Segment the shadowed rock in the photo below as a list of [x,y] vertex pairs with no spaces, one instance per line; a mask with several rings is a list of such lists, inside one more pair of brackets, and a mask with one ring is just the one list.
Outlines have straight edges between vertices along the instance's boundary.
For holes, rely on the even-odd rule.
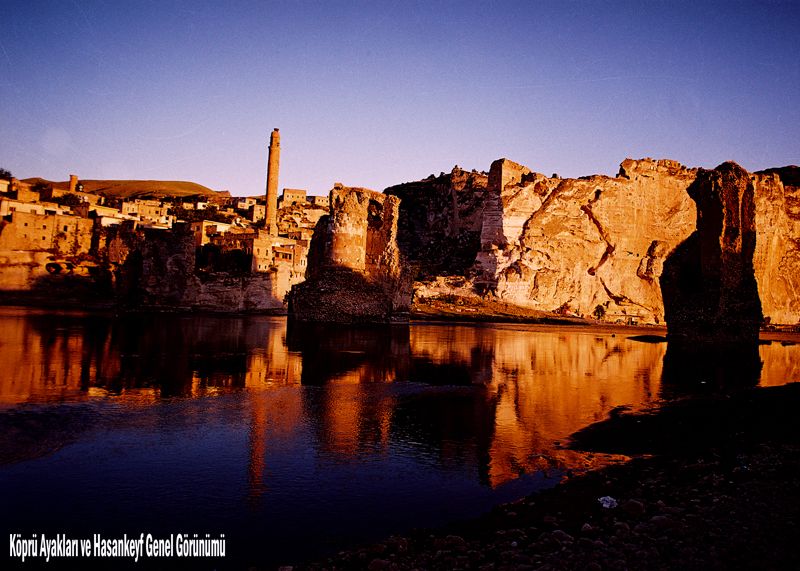
[[697,206],[697,230],[668,256],[660,279],[670,342],[682,345],[695,344],[757,344],[762,313],[753,264],[753,256],[756,244],[756,227],[754,190],[751,178],[745,170],[733,162],[725,162],[712,171],[701,169],[687,191]]

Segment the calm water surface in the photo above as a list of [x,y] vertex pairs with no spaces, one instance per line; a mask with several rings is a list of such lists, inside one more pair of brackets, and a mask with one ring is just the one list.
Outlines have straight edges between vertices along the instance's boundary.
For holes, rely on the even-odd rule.
[[[66,533],[74,537],[183,533],[227,536],[227,558],[220,563],[191,562],[195,568],[235,568],[295,562],[414,527],[434,526],[480,514],[494,505],[554,484],[567,470],[584,469],[610,459],[560,449],[559,443],[587,424],[604,419],[613,407],[648,408],[665,399],[683,396],[686,384],[716,386],[720,371],[664,366],[666,345],[630,341],[625,334],[570,327],[419,324],[398,328],[288,327],[285,318],[153,315],[117,317],[1,308],[0,317],[0,526],[4,542],[10,533]],[[772,385],[800,380],[800,347],[775,343],[759,347],[762,371],[738,383]],[[66,568],[62,560],[49,562],[47,568]],[[134,565],[115,559],[113,567]]]

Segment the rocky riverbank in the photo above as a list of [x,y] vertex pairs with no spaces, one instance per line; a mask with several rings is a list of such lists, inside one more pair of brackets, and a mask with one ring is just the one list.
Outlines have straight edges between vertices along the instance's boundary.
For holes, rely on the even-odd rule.
[[433,532],[419,531],[363,548],[342,552],[331,558],[301,567],[305,569],[515,569],[800,569],[800,553],[796,548],[800,535],[800,430],[800,383],[782,387],[749,389],[732,395],[713,395],[677,402],[646,415],[618,415],[574,435],[573,447],[641,455],[629,462],[567,480],[555,488],[498,508],[480,519]]

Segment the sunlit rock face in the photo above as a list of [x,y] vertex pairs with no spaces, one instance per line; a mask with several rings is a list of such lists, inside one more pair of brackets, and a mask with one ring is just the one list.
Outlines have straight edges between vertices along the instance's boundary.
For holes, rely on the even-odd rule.
[[311,244],[306,281],[293,287],[289,295],[289,318],[299,321],[338,322],[346,323],[407,321],[411,295],[411,282],[401,263],[400,253],[397,246],[397,222],[399,214],[399,199],[362,188],[354,188],[337,185],[330,193],[331,215],[320,219]]
[[[511,304],[542,311],[552,311],[589,317],[600,314],[605,321],[664,323],[664,306],[659,281],[666,257],[695,230],[697,207],[687,191],[699,171],[671,160],[623,160],[616,178],[598,175],[571,179],[544,176],[506,158],[493,162],[488,176],[454,169],[452,173],[390,188],[386,192],[402,197],[399,244],[424,282],[416,283],[416,291],[424,296],[446,294],[491,296]],[[758,236],[752,261],[764,314],[772,323],[793,324],[800,320],[800,168],[787,167],[751,174]],[[466,278],[457,292],[431,278],[437,275],[460,275]],[[474,264],[464,263],[474,251]]]
[[578,179],[547,177],[505,159],[492,163],[481,238],[481,248],[473,268],[477,289],[511,303],[544,311],[557,311],[589,316],[601,305],[607,320],[627,319],[659,323],[663,321],[663,308],[658,280],[665,256],[694,230],[695,206],[685,191],[697,172],[669,160],[625,160],[616,178],[597,175]]
[[686,344],[727,342],[756,344],[762,317],[753,261],[756,244],[756,211],[753,181],[747,171],[735,163],[725,162],[712,171],[701,169],[687,191],[698,207],[697,229],[669,255],[661,278],[668,329],[668,339]]
[[754,188],[757,235],[753,263],[764,317],[774,323],[791,324],[800,322],[800,167],[790,166],[756,173],[751,175]]

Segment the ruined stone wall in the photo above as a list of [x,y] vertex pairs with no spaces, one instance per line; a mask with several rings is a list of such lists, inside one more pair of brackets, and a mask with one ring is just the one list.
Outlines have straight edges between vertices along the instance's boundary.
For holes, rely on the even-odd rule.
[[368,218],[371,196],[377,194],[367,189],[337,186],[330,192],[331,212],[328,232],[330,236],[330,250],[327,260],[328,265],[360,271],[365,271],[367,256],[367,234]]
[[400,264],[400,255],[396,241],[400,199],[393,196],[378,194],[369,200],[367,215],[367,225],[366,256],[364,270],[366,275],[382,279],[392,279],[399,270]]
[[46,266],[50,261],[51,254],[43,251],[9,250],[0,249],[0,291],[4,292],[17,291],[31,291],[39,280],[47,275]]
[[92,237],[93,221],[73,216],[55,215],[47,215],[19,211],[11,213],[9,220],[3,221],[0,231],[0,250],[26,250],[30,251],[51,250],[55,253],[66,256],[73,256],[89,252],[91,245]]

